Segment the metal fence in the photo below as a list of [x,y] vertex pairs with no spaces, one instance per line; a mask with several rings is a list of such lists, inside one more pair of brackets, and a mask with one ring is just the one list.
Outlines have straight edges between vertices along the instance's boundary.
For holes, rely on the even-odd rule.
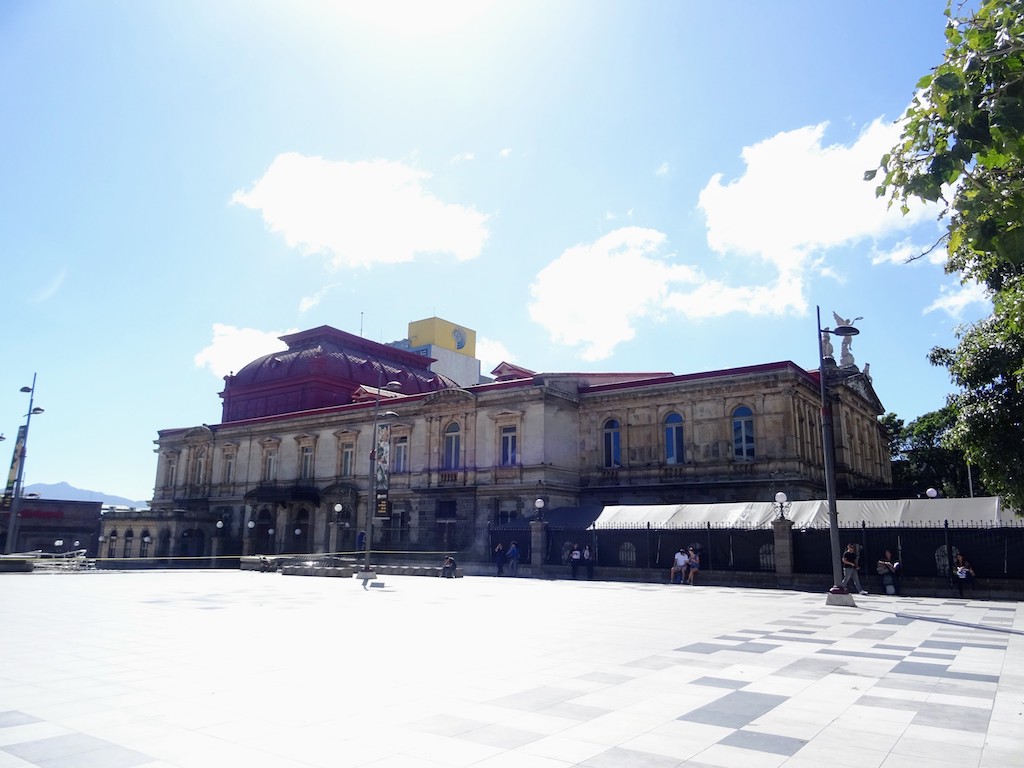
[[[709,524],[685,527],[638,524],[632,526],[585,528],[548,525],[545,550],[540,560],[548,567],[568,566],[573,545],[589,546],[598,567],[668,570],[678,549],[692,547],[700,554],[702,569],[717,571],[775,572],[775,532],[769,527],[730,526]],[[1024,579],[1024,520],[1006,525],[960,524],[869,527],[865,524],[840,525],[841,544],[855,543],[861,551],[861,564],[865,577],[874,577],[874,564],[888,548],[900,562],[903,577],[949,577],[951,558],[959,551],[967,556],[979,578]],[[439,521],[428,526],[375,527],[371,548],[375,562],[436,560],[451,552],[461,559],[491,559],[499,541],[506,549],[516,540],[522,564],[532,562],[531,539],[529,523],[492,526],[480,540],[471,526]],[[833,573],[829,527],[793,528],[792,535],[795,574],[824,575]],[[333,554],[346,559],[361,558],[362,548]]]
[[[700,554],[702,569],[724,571],[774,572],[775,568],[775,535],[770,527],[729,526],[709,524],[687,527],[638,524],[633,526],[576,528],[549,526],[543,562],[549,566],[567,566],[573,545],[590,546],[598,566],[649,569],[670,568],[676,550],[692,547]],[[874,575],[874,565],[887,548],[900,561],[904,577],[947,577],[950,573],[950,561],[959,552],[968,557],[978,577],[1024,579],[1024,520],[998,526],[970,523],[868,527],[866,523],[839,526],[842,545],[852,542],[858,546],[865,575]],[[793,529],[794,573],[831,575],[832,559],[829,527]],[[490,552],[499,540],[507,546],[510,539],[517,539],[524,561],[529,561],[529,529],[514,530],[506,527],[490,532]]]
[[[902,526],[868,527],[866,523],[850,526],[840,526],[840,536],[843,547],[850,542],[856,544],[861,552],[860,564],[867,575],[874,574],[873,566],[888,548],[899,562],[904,577],[948,577],[951,571],[950,561],[958,553],[964,554],[979,577],[1024,579],[1024,520],[998,526],[966,523],[945,523],[940,526]],[[793,530],[794,572],[808,574],[826,574],[832,571],[829,530],[826,526]]]
[[671,567],[674,555],[679,549],[692,547],[700,556],[702,569],[737,571],[774,571],[774,535],[772,529],[707,525],[690,527],[637,525],[624,527],[576,529],[549,527],[545,565],[567,565],[573,545],[590,546],[598,566],[632,568],[667,569]]

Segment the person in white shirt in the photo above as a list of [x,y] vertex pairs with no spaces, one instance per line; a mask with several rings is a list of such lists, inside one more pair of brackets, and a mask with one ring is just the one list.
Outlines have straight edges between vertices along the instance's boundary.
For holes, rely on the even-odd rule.
[[674,583],[674,578],[677,573],[681,574],[683,583],[686,581],[689,558],[684,548],[680,548],[674,556],[674,563],[670,570],[670,583]]

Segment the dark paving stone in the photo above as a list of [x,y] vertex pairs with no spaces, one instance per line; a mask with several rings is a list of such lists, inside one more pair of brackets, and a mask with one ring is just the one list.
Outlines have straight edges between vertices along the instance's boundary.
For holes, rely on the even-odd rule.
[[726,727],[740,728],[752,722],[788,699],[784,696],[744,691],[740,690],[728,694],[715,701],[709,703],[677,718],[679,720]]
[[739,730],[717,742],[723,745],[787,756],[792,756],[805,745],[808,741],[790,737],[743,730]]
[[948,665],[944,664],[937,664],[909,661],[902,661],[892,668],[891,672],[903,674],[942,677],[946,672]]
[[0,728],[29,724],[39,722],[43,722],[39,719],[18,711],[11,710],[11,711],[0,712]]
[[692,684],[729,689],[739,689],[748,685],[748,681],[735,680],[722,678],[710,677],[703,677],[692,681]]

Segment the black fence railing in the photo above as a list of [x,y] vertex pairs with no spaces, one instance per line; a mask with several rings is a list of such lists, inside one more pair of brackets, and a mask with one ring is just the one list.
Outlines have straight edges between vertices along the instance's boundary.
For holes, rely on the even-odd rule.
[[[700,554],[702,569],[724,571],[774,572],[776,547],[772,528],[707,524],[700,526],[660,526],[637,524],[623,526],[579,528],[548,526],[543,563],[548,566],[568,566],[573,546],[589,546],[598,566],[649,569],[669,568],[678,549],[692,547]],[[887,548],[900,563],[905,577],[948,577],[952,557],[961,552],[968,557],[978,577],[1024,579],[1024,519],[996,526],[976,523],[868,527],[866,523],[840,526],[841,544],[855,543],[861,552],[861,567],[866,577],[875,574],[874,566]],[[827,526],[792,529],[795,574],[832,574],[831,534]],[[526,525],[521,528],[502,526],[489,530],[489,552],[500,541],[507,547],[511,540],[517,540],[523,562],[529,562],[530,531]]]
[[590,546],[598,565],[607,567],[669,569],[678,550],[692,548],[700,555],[702,567],[706,569],[744,571],[774,571],[774,531],[765,528],[716,526],[677,527],[635,525],[626,527],[581,529],[548,527],[548,546],[544,561],[546,565],[567,565],[573,546]]
[[[899,562],[903,577],[948,577],[951,573],[950,560],[958,553],[965,554],[978,577],[1024,579],[1024,520],[996,526],[980,524],[946,523],[940,526],[901,526],[869,527],[865,524],[840,527],[841,544],[855,543],[861,552],[860,565],[867,575],[873,574],[875,565],[887,548]],[[826,526],[793,530],[794,572],[808,574],[830,574],[832,567],[829,530]]]

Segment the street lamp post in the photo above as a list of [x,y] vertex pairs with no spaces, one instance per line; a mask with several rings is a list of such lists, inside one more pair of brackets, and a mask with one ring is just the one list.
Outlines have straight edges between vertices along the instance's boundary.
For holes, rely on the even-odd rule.
[[381,394],[384,389],[393,392],[401,391],[401,382],[391,381],[384,385],[383,380],[384,367],[381,363],[379,374],[378,385],[376,392],[371,441],[370,468],[370,492],[366,512],[366,526],[364,540],[364,558],[363,569],[356,578],[362,579],[365,589],[367,582],[377,578],[370,565],[373,531],[373,522],[379,502],[378,497],[378,472],[387,470],[388,454],[381,455],[378,434],[380,416],[393,417],[399,415],[393,411],[387,411],[383,414],[380,413]]
[[16,475],[10,509],[10,515],[5,551],[6,555],[14,552],[19,533],[19,519],[21,503],[27,440],[32,415],[37,415],[43,413],[44,409],[37,407],[33,407],[36,382],[36,374],[34,373],[31,387],[22,387],[20,391],[30,395],[29,406],[25,424],[19,430],[18,438],[15,445],[15,458],[17,466]]
[[835,599],[837,603],[852,604],[853,599],[842,585],[841,550],[839,534],[835,482],[835,453],[831,403],[828,397],[826,382],[826,357],[824,345],[828,335],[843,337],[850,337],[859,334],[859,329],[849,325],[840,325],[830,329],[821,327],[820,305],[817,309],[817,316],[819,363],[819,375],[822,421],[822,428],[826,494],[828,506],[833,580],[835,585],[830,589],[829,599]]

